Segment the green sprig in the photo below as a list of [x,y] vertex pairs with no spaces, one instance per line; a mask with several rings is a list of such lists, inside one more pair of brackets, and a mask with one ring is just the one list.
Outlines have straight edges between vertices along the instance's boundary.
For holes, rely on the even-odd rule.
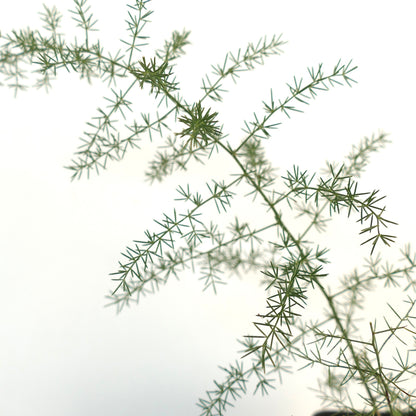
[[[149,8],[150,0],[136,0],[129,4],[126,22],[127,33],[120,50],[107,51],[98,39],[91,40],[98,23],[85,0],[74,0],[74,9],[69,12],[83,34],[70,40],[60,33],[62,16],[55,8],[44,7],[41,17],[43,30],[23,29],[0,35],[0,74],[4,84],[20,92],[30,85],[48,88],[62,70],[80,75],[80,79],[105,81],[109,86],[104,102],[89,122],[69,168],[73,179],[106,169],[109,162],[123,159],[129,149],[137,148],[145,135],[158,146],[144,176],[152,183],[180,170],[188,170],[190,160],[204,163],[222,153],[232,167],[231,179],[207,181],[205,190],[194,190],[188,185],[178,185],[177,206],[168,214],[163,214],[143,236],[124,249],[117,270],[111,274],[116,287],[107,298],[119,310],[146,295],[157,291],[173,277],[178,278],[184,270],[191,270],[202,281],[203,289],[217,290],[232,274],[257,275],[265,290],[265,310],[254,319],[255,334],[241,340],[243,357],[234,364],[222,367],[223,376],[198,404],[204,416],[223,415],[230,406],[248,392],[249,380],[255,393],[267,394],[274,386],[274,378],[289,370],[288,362],[298,360],[302,366],[320,366],[327,370],[322,395],[330,403],[353,409],[349,386],[358,381],[363,401],[374,415],[384,406],[397,415],[399,406],[415,409],[414,392],[406,383],[406,377],[416,375],[412,347],[402,354],[398,349],[390,366],[382,363],[389,346],[394,339],[404,345],[414,334],[414,299],[410,294],[405,302],[407,308],[403,313],[389,305],[393,317],[384,317],[384,329],[370,323],[370,335],[360,336],[356,317],[365,303],[366,294],[378,284],[390,288],[415,289],[416,256],[408,245],[403,249],[400,266],[384,261],[375,250],[380,241],[389,246],[396,238],[384,231],[396,222],[386,218],[386,208],[378,190],[368,191],[359,190],[359,177],[368,164],[370,155],[388,143],[385,132],[365,138],[351,150],[344,163],[327,163],[323,174],[312,174],[296,166],[281,177],[265,151],[264,141],[272,139],[284,118],[303,111],[320,93],[342,85],[352,86],[355,82],[352,76],[357,66],[339,61],[328,71],[322,64],[308,69],[305,78],[293,77],[285,98],[276,99],[272,88],[261,110],[244,122],[242,138],[237,146],[231,145],[221,124],[217,102],[222,101],[228,79],[236,83],[243,74],[264,63],[267,58],[282,53],[282,37],[263,38],[234,53],[227,53],[222,64],[212,66],[212,74],[203,78],[201,96],[192,103],[186,100],[176,79],[177,64],[190,41],[190,31],[174,31],[161,48],[150,51],[146,31],[152,12]],[[312,229],[324,233],[333,213],[357,215],[372,254],[363,266],[335,279],[328,271],[328,249],[313,242]],[[241,196],[258,212],[256,226],[241,216],[234,201]],[[309,293],[317,293],[322,299],[324,317],[316,320],[309,319]],[[154,101],[154,109],[135,111],[135,99],[147,93]],[[288,219],[303,218],[302,230]],[[216,213],[212,221],[204,220],[211,211]],[[36,77],[33,83],[30,76],[33,71]],[[219,220],[227,217],[226,226]]]

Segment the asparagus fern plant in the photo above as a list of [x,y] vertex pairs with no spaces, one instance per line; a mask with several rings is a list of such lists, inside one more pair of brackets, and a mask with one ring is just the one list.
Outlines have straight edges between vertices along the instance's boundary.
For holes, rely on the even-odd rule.
[[[42,14],[43,30],[22,29],[1,34],[0,63],[3,84],[18,92],[27,88],[30,81],[36,87],[50,88],[55,77],[62,71],[73,72],[88,80],[100,79],[108,84],[108,95],[80,139],[80,145],[68,167],[73,179],[80,179],[100,172],[136,149],[145,136],[159,145],[144,175],[152,183],[223,155],[228,159],[232,174],[208,182],[204,191],[193,189],[185,182],[177,187],[177,207],[155,220],[157,224],[123,250],[118,266],[111,273],[113,284],[109,300],[119,311],[133,300],[138,302],[142,295],[155,292],[173,276],[177,277],[189,266],[202,281],[205,289],[216,290],[226,277],[238,273],[257,275],[264,286],[265,306],[257,315],[250,334],[241,334],[242,353],[233,364],[223,368],[223,379],[215,382],[199,400],[199,414],[206,416],[223,415],[238,398],[248,393],[251,379],[255,392],[267,393],[273,386],[272,377],[286,370],[287,363],[294,360],[302,366],[322,366],[326,375],[319,393],[330,407],[372,415],[384,409],[393,414],[415,410],[416,393],[411,381],[415,373],[414,347],[415,337],[414,322],[415,296],[409,294],[403,306],[391,305],[392,317],[371,323],[360,332],[357,323],[367,292],[376,285],[399,285],[410,292],[416,286],[413,277],[416,258],[409,245],[401,250],[402,262],[395,267],[382,260],[378,250],[380,245],[390,245],[395,239],[386,228],[396,223],[387,214],[379,190],[362,190],[358,179],[368,163],[370,154],[382,148],[388,142],[386,134],[380,133],[363,139],[340,164],[327,164],[322,173],[312,173],[297,166],[280,176],[265,153],[264,142],[273,138],[274,131],[284,119],[299,111],[324,92],[343,85],[353,86],[356,67],[350,62],[339,61],[328,67],[323,65],[307,69],[303,78],[294,78],[287,86],[287,95],[278,97],[272,90],[263,103],[262,111],[244,123],[242,139],[229,139],[216,111],[217,103],[223,100],[227,78],[237,82],[241,74],[263,64],[267,57],[281,53],[285,43],[280,36],[263,38],[238,51],[226,53],[223,61],[202,79],[200,98],[192,103],[186,100],[175,77],[175,66],[189,42],[190,32],[176,30],[160,49],[149,51],[146,29],[152,15],[150,0],[137,0],[128,5],[127,34],[117,52],[107,51],[95,35],[96,21],[86,0],[75,0],[71,15],[80,31],[79,36],[69,41],[60,31],[61,15],[56,8],[44,7]],[[327,272],[328,250],[314,242],[314,232],[324,232],[333,214],[361,224],[362,244],[369,246],[369,257],[365,264],[335,281]],[[233,212],[233,201],[238,194],[247,199],[259,201],[260,226],[245,221],[237,214],[226,228],[218,218]],[[323,306],[320,320],[311,321],[304,312],[311,293],[320,295]],[[133,111],[133,101],[146,93],[155,100],[155,110],[146,114]],[[306,226],[302,229],[289,219],[295,215],[306,218]],[[214,207],[218,214],[206,219],[209,208]],[[391,343],[399,341],[400,347],[391,352]]]

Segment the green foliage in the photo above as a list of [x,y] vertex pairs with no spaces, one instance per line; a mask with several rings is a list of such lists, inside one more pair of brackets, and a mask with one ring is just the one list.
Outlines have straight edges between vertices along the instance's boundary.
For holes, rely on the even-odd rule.
[[[186,170],[191,160],[202,163],[220,153],[227,157],[234,170],[230,177],[208,181],[205,189],[194,191],[189,184],[177,186],[178,207],[155,222],[155,226],[125,249],[117,269],[111,274],[115,285],[109,296],[110,302],[120,310],[129,303],[157,290],[173,276],[178,278],[181,272],[190,267],[199,273],[204,289],[216,289],[232,273],[255,273],[261,277],[265,290],[265,311],[257,315],[252,335],[243,337],[241,359],[222,369],[224,376],[198,403],[203,416],[223,415],[229,406],[248,391],[248,383],[254,383],[254,393],[266,394],[274,385],[274,375],[281,379],[294,360],[305,366],[323,366],[326,376],[319,393],[328,404],[357,411],[350,389],[358,383],[363,406],[370,415],[384,408],[397,415],[400,409],[414,409],[415,390],[407,380],[415,374],[414,349],[405,346],[415,344],[414,311],[416,300],[409,294],[404,309],[390,305],[392,316],[370,324],[362,335],[357,326],[358,312],[363,308],[366,293],[378,283],[389,287],[399,286],[408,291],[415,288],[416,256],[408,245],[403,249],[400,267],[383,262],[376,250],[381,242],[389,246],[395,238],[384,229],[397,223],[388,218],[378,190],[359,191],[359,176],[368,164],[370,154],[382,148],[388,142],[384,133],[364,138],[339,165],[328,164],[322,177],[296,166],[280,177],[265,153],[262,141],[273,138],[273,131],[294,112],[299,112],[321,93],[342,85],[353,86],[354,65],[339,61],[327,72],[322,65],[307,69],[306,79],[294,77],[284,98],[276,99],[272,89],[268,99],[264,101],[262,113],[245,122],[241,142],[234,146],[229,143],[212,105],[227,93],[222,84],[229,78],[236,82],[243,72],[252,70],[270,56],[280,54],[284,42],[277,35],[270,40],[263,38],[234,53],[227,53],[222,64],[212,66],[212,74],[203,77],[201,98],[190,104],[181,96],[180,86],[175,78],[175,63],[183,55],[188,44],[189,32],[174,32],[159,51],[149,52],[145,32],[150,16],[149,1],[136,1],[128,6],[127,35],[122,41],[123,48],[113,53],[107,52],[98,40],[91,38],[98,24],[86,0],[75,0],[71,16],[83,34],[69,42],[60,32],[61,14],[54,8],[45,7],[41,15],[44,31],[26,29],[1,35],[0,71],[4,84],[18,92],[27,88],[29,70],[37,75],[33,86],[47,88],[62,69],[79,75],[81,79],[100,79],[108,84],[109,90],[106,103],[88,123],[79,147],[69,167],[74,180],[106,168],[109,162],[123,159],[127,151],[137,148],[145,136],[161,143],[145,174],[149,182],[160,181],[178,170]],[[353,216],[362,226],[361,232],[370,248],[370,257],[362,267],[338,279],[339,286],[334,290],[327,278],[328,250],[307,239],[313,231],[324,232],[332,216],[344,213],[346,218]],[[231,212],[234,197],[248,188],[245,198],[260,200],[265,208],[261,215],[263,225],[257,229],[237,216],[224,228],[215,219],[207,220],[207,209],[214,208],[219,216]],[[311,291],[319,293],[325,306],[322,320],[311,322],[305,313]],[[153,96],[158,111],[138,114],[133,111],[133,99],[141,94]],[[306,218],[308,225],[304,230],[293,229],[285,219],[287,212]],[[392,363],[383,364],[389,346],[396,339],[402,348],[394,350]],[[270,230],[274,230],[274,240],[264,243]]]

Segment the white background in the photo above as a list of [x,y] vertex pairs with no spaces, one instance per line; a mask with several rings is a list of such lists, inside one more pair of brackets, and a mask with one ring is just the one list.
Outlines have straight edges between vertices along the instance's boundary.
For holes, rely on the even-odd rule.
[[[196,276],[188,274],[116,316],[114,308],[104,308],[106,294],[114,287],[108,274],[116,269],[121,252],[134,239],[141,239],[145,230],[170,207],[176,185],[190,182],[192,174],[171,178],[163,185],[143,182],[149,155],[136,149],[122,163],[113,162],[103,174],[71,183],[69,172],[62,167],[68,165],[87,121],[103,103],[106,87],[97,81],[92,86],[62,73],[50,93],[33,90],[15,96],[4,86],[0,94],[0,183],[1,187],[0,250],[0,414],[9,416],[56,415],[198,415],[196,403],[220,373],[216,365],[225,365],[239,357],[236,339],[250,331],[253,318],[262,306],[264,295],[252,275],[243,280],[234,279],[216,295],[204,291]],[[362,182],[362,189],[378,189],[387,196],[388,216],[401,224],[393,229],[399,242],[388,254],[394,260],[398,248],[413,240],[416,227],[414,218],[415,90],[414,76],[416,27],[414,23],[413,1],[277,1],[213,0],[209,2],[185,0],[158,0],[148,4],[155,11],[147,30],[155,47],[163,44],[173,30],[190,29],[192,44],[187,47],[187,55],[178,62],[178,79],[189,102],[198,97],[202,76],[210,70],[210,64],[222,63],[226,51],[235,51],[265,35],[281,34],[288,41],[281,56],[268,59],[265,66],[244,75],[220,108],[227,131],[235,134],[269,96],[270,86],[278,99],[287,96],[285,83],[307,74],[306,68],[322,62],[330,70],[340,58],[359,67],[354,76],[359,83],[352,88],[338,87],[320,95],[304,112],[290,119],[276,119],[284,123],[274,135],[269,157],[283,171],[295,164],[315,172],[328,160],[342,160],[355,142],[380,130],[390,133],[391,144],[375,157]],[[321,406],[309,387],[316,387],[316,380],[306,372],[286,378],[268,398],[246,396],[227,415],[310,415]],[[355,248],[359,241],[348,228],[354,221],[342,218],[335,223],[344,228],[331,228],[326,245],[333,246],[333,267],[341,274],[359,266],[367,248]],[[104,47],[114,51],[122,45],[117,40],[124,35],[125,3],[96,1],[91,1]],[[0,5],[0,26],[2,33],[28,26],[41,27],[36,13],[42,8],[42,1],[23,0]],[[71,24],[66,10],[72,7],[72,1],[56,0],[55,4],[65,15],[67,27]],[[152,46],[143,52],[152,57]]]

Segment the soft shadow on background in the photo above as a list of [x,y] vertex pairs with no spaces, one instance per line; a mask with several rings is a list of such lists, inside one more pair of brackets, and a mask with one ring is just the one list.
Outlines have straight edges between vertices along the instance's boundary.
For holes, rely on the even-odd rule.
[[[258,285],[258,276],[234,278],[216,294],[202,292],[203,284],[189,271],[178,281],[173,280],[159,292],[117,315],[114,308],[104,308],[106,295],[114,286],[108,274],[116,270],[121,251],[134,239],[140,240],[144,230],[171,208],[177,184],[203,184],[208,173],[202,168],[167,179],[166,184],[145,184],[143,174],[151,153],[145,138],[142,150],[131,151],[124,161],[111,163],[104,173],[72,182],[65,167],[79,144],[78,138],[106,94],[106,86],[95,80],[92,85],[62,72],[49,94],[35,90],[19,93],[16,99],[7,88],[0,89],[0,178],[1,190],[0,221],[0,265],[1,281],[0,304],[0,413],[8,416],[57,415],[199,415],[196,403],[220,373],[217,367],[239,358],[237,339],[251,331],[254,316],[263,308],[264,293]],[[148,31],[151,41],[147,54],[167,40],[173,30],[190,29],[192,43],[177,65],[178,79],[189,102],[199,96],[202,77],[230,51],[236,51],[266,35],[281,34],[287,42],[281,56],[273,57],[252,73],[244,73],[219,108],[228,133],[235,134],[269,96],[271,86],[277,98],[286,96],[286,82],[308,74],[306,68],[323,62],[330,70],[340,58],[358,65],[355,87],[338,87],[320,95],[303,113],[283,122],[269,143],[268,155],[282,173],[294,164],[318,172],[326,160],[340,161],[361,138],[381,130],[390,133],[391,145],[374,157],[362,180],[362,189],[378,188],[386,196],[389,217],[401,224],[393,230],[398,237],[398,245],[385,253],[395,259],[399,248],[415,239],[414,198],[413,192],[415,143],[414,118],[414,41],[416,34],[412,1],[321,2],[219,1],[204,2],[160,0],[148,3],[155,11]],[[302,363],[293,363],[294,375],[286,377],[267,398],[246,396],[226,415],[310,415],[321,406],[313,391],[319,371],[296,374]],[[339,218],[323,241],[333,248],[331,269],[343,274],[359,265],[368,248],[362,248],[346,217]],[[127,10],[123,2],[101,2],[97,0],[89,2],[97,18],[104,48],[118,50]],[[0,28],[3,33],[28,26],[41,27],[37,14],[43,7],[40,1],[24,0],[0,6]],[[70,1],[53,2],[64,14],[68,28]],[[216,173],[228,170],[226,165],[219,165]]]

